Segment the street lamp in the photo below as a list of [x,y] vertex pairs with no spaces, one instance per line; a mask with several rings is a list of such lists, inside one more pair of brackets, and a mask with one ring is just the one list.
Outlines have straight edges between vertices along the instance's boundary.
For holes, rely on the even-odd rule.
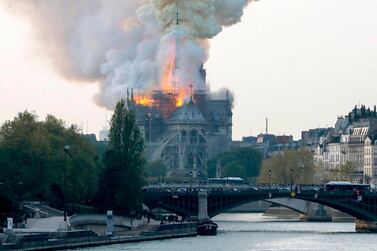
[[190,175],[190,192],[192,189],[192,179],[193,173],[191,170]]
[[63,202],[64,206],[64,220],[66,223],[67,219],[67,192],[66,188],[67,172],[67,154],[69,154],[70,145],[65,145],[64,148],[64,171],[63,182],[64,198]]
[[272,186],[271,175],[272,177],[272,172],[270,169],[268,172],[269,177],[269,181],[270,189],[271,191]]
[[293,177],[293,171],[294,170],[290,169],[290,191],[292,192]]
[[201,177],[201,173],[199,170],[198,173],[198,187],[200,192],[201,178],[200,175]]
[[148,120],[148,124],[149,122],[148,129],[149,133],[148,131],[149,136],[148,134],[149,138],[149,142],[152,142],[152,139],[151,132],[152,134],[151,130],[152,132],[151,127],[151,119],[152,115],[150,112],[147,114]]

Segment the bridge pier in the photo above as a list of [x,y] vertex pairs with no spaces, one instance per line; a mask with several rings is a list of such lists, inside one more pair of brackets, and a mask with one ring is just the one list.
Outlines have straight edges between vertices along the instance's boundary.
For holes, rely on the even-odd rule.
[[332,218],[328,213],[324,205],[310,202],[306,202],[308,206],[308,211],[306,215],[304,215],[300,216],[300,220],[305,221],[332,221]]
[[355,221],[356,225],[356,231],[359,232],[372,233],[370,232],[376,233],[377,231],[377,222],[375,221],[365,221],[356,219]]
[[208,195],[206,190],[199,190],[198,193],[198,221],[196,225],[198,235],[216,235],[217,231],[218,225],[211,220],[209,219],[208,210]]
[[209,219],[208,212],[208,196],[207,191],[199,191],[198,194],[198,219],[200,220]]

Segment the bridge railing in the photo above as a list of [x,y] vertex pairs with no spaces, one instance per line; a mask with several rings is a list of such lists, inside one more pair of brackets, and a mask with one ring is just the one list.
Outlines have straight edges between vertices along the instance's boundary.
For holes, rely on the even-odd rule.
[[[200,187],[196,184],[196,186],[190,185],[186,184],[165,184],[145,186],[143,189],[146,192],[151,192],[174,193],[180,194],[187,193],[196,193],[200,190],[205,190],[209,192],[216,191],[241,192],[261,192],[284,193],[291,192],[291,186],[286,184],[256,184],[258,185],[244,184],[233,185],[225,184],[201,184]],[[348,194],[352,194],[356,191],[326,191],[324,185],[314,184],[308,185],[304,185],[296,184],[292,186],[292,191],[296,193],[304,193],[308,192],[311,193],[315,192],[320,193],[331,193]],[[377,189],[369,189],[371,190],[363,191],[363,195],[377,195]]]

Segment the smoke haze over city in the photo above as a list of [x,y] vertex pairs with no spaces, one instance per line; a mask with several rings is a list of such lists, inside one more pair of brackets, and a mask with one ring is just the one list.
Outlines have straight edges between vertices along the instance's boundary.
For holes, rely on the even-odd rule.
[[198,0],[192,1],[158,0],[149,1],[143,0],[121,1],[88,0],[75,2],[69,1],[43,1],[33,0],[24,2],[7,2],[12,7],[10,12],[26,18],[31,24],[40,52],[51,58],[57,72],[67,79],[72,79],[88,82],[99,82],[99,92],[95,97],[96,103],[109,109],[114,108],[116,102],[125,97],[127,88],[133,88],[137,91],[144,91],[159,88],[170,90],[173,81],[176,81],[177,89],[187,93],[187,89],[191,85],[199,89],[204,89],[206,84],[200,76],[200,69],[208,59],[208,39],[215,37],[225,26],[229,26],[239,22],[243,13],[243,8],[251,1],[243,0],[232,1],[216,0]]
[[[161,86],[168,59],[175,50],[170,42],[181,36],[186,39],[180,45],[180,54],[177,61],[183,71],[177,70],[178,83],[203,85],[195,74],[204,63],[212,89],[229,88],[235,93],[234,127],[235,139],[243,135],[260,133],[264,128],[265,117],[269,117],[271,131],[299,136],[301,130],[312,127],[332,125],[337,115],[342,115],[359,102],[372,105],[376,102],[373,93],[377,76],[373,68],[377,60],[375,51],[377,19],[371,10],[377,7],[375,1],[356,2],[352,1],[299,1],[295,0],[279,1],[259,1],[248,5],[248,1],[180,1],[180,28],[175,28],[176,1],[155,1],[153,6],[147,1],[114,1],[113,6],[98,0],[73,2],[63,1],[26,1],[22,2],[6,1],[1,4],[1,13],[7,14],[0,21],[0,25],[7,35],[3,39],[1,66],[6,74],[0,77],[2,93],[8,93],[2,104],[11,106],[9,113],[3,111],[0,120],[11,119],[17,112],[26,108],[35,110],[42,115],[55,112],[73,123],[89,124],[90,130],[97,131],[104,124],[105,112],[96,107],[91,100],[95,94],[95,103],[111,109],[118,99],[125,96],[127,87],[143,90]],[[24,65],[10,60],[15,56],[23,59]],[[31,43],[24,43],[25,38],[33,38]],[[302,114],[300,122],[296,120],[298,114]],[[65,98],[56,97],[63,92]],[[47,68],[49,73],[40,73]],[[168,50],[159,50],[162,46]],[[76,86],[69,83],[81,83]],[[80,82],[96,84],[87,85]]]

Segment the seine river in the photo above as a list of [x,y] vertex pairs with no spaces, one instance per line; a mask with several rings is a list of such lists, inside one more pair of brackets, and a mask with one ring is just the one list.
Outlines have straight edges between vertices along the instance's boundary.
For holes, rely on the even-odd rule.
[[330,250],[341,251],[377,250],[377,234],[363,234],[355,232],[355,224],[350,222],[344,223],[317,223],[293,221],[281,221],[274,218],[261,216],[263,214],[223,214],[218,216],[213,220],[219,224],[218,235],[213,237],[204,237],[200,236],[196,237],[177,239],[125,244],[93,248],[84,250],[102,250],[106,251],[121,250],[160,251],[203,251],[212,250],[219,251],[223,250],[228,251],[259,250],[267,251],[284,250],[321,250],[326,251]]

